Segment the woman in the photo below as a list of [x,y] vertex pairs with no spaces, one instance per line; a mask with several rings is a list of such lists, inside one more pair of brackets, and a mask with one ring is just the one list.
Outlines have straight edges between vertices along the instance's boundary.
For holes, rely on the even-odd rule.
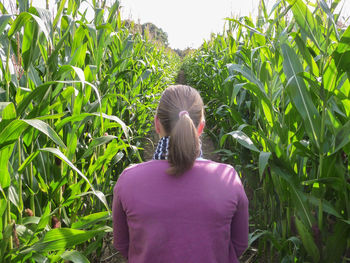
[[232,166],[215,162],[201,158],[200,137],[204,127],[204,115],[203,102],[198,92],[189,86],[178,85],[168,87],[162,94],[155,118],[155,128],[161,138],[158,144],[153,160],[133,166],[124,170],[114,189],[113,212],[114,246],[131,263],[227,263],[238,262],[238,258],[248,246],[248,201],[239,176]]

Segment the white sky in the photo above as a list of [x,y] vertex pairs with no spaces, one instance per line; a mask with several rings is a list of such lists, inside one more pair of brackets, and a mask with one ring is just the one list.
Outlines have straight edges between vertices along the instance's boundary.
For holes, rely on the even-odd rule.
[[176,48],[184,49],[188,47],[192,47],[197,48],[203,43],[203,39],[208,39],[212,32],[222,32],[224,25],[224,18],[234,15],[248,15],[251,13],[256,13],[258,8],[258,0],[193,0],[139,0],[122,0],[121,3],[124,7],[122,10],[122,16],[126,18],[130,17],[137,21],[139,18],[141,23],[150,22],[161,28],[168,33],[169,42],[171,47]]
[[[121,0],[121,4],[124,8],[122,10],[122,17],[127,18],[131,18],[136,21],[139,19],[141,23],[150,22],[161,28],[168,33],[168,37],[169,43],[172,48],[184,49],[188,47],[198,48],[203,43],[203,39],[209,39],[212,32],[216,33],[223,32],[225,20],[225,17],[249,16],[256,17],[257,15],[260,0],[175,0]],[[350,14],[350,0],[343,0],[345,4],[342,14]],[[275,0],[264,0],[267,7],[268,5],[268,12],[277,1]]]
[[[209,39],[211,32],[217,33],[223,31],[225,21],[224,17],[233,17],[249,15],[256,16],[260,0],[174,0],[120,0],[122,8],[122,18],[129,18],[142,23],[150,22],[163,29],[168,35],[169,43],[172,48],[184,49],[188,47],[198,48],[203,42],[203,39]],[[34,6],[45,8],[46,0],[30,0]],[[350,14],[350,0],[343,0],[344,5],[343,14]],[[269,7],[272,7],[276,0],[265,0]],[[84,10],[90,6],[84,1],[80,8]],[[55,0],[50,0],[50,9],[54,7]],[[15,2],[15,0],[0,0],[3,3]],[[115,0],[107,0],[109,4]],[[92,17],[92,10],[88,14]]]

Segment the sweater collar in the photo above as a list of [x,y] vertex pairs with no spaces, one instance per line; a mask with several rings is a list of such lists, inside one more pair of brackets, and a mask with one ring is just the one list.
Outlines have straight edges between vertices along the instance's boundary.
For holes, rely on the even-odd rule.
[[[159,139],[155,152],[153,156],[153,160],[167,160],[168,158],[168,152],[170,136],[166,136]],[[200,154],[198,158],[196,159],[202,159],[202,145],[200,140]]]

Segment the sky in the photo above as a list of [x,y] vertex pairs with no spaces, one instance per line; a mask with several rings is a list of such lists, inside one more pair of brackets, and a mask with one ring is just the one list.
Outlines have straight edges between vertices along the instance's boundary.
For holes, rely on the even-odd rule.
[[125,18],[131,18],[137,21],[139,19],[141,23],[150,22],[161,28],[168,33],[168,37],[169,43],[172,48],[184,49],[188,47],[192,47],[197,48],[203,43],[203,39],[209,39],[211,32],[217,33],[223,31],[225,21],[224,17],[232,17],[232,15],[249,15],[257,12],[258,4],[258,0],[193,0],[179,0],[175,1],[171,0],[121,0],[122,10],[122,16]]
[[[188,47],[197,48],[202,44],[204,39],[209,39],[211,33],[219,33],[223,31],[225,22],[224,18],[227,17],[247,16],[252,15],[254,18],[257,14],[260,0],[175,0],[120,0],[122,8],[121,13],[123,19],[130,18],[141,23],[150,22],[163,29],[168,35],[170,47],[180,49],[184,49]],[[343,0],[344,5],[343,14],[349,16],[350,14],[350,0]],[[45,8],[45,4],[46,0],[30,0],[34,6]],[[88,1],[82,1],[81,9],[84,10],[89,7]],[[269,7],[272,7],[276,0],[265,0]],[[55,0],[50,0],[50,9],[54,7]],[[15,0],[0,0],[2,3],[11,2],[15,2]],[[113,0],[107,0],[107,4],[115,1]],[[93,18],[93,12],[89,13]]]
[[[150,22],[161,28],[168,33],[168,37],[169,43],[172,48],[184,49],[188,47],[197,48],[203,43],[203,39],[209,39],[211,33],[222,33],[224,28],[225,17],[249,16],[256,17],[258,12],[258,8],[260,0],[178,0],[121,0],[122,10],[122,17],[127,18],[131,17],[136,21],[140,20],[141,23]],[[343,0],[345,13],[350,16],[350,0]],[[277,1],[275,0],[265,0],[267,6],[269,11]]]

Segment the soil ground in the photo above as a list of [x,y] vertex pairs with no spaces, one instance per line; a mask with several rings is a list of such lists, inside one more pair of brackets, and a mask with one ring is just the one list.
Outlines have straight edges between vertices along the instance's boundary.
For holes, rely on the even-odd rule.
[[177,82],[176,80],[177,84],[187,85],[185,75],[183,70],[180,70],[177,77]]

